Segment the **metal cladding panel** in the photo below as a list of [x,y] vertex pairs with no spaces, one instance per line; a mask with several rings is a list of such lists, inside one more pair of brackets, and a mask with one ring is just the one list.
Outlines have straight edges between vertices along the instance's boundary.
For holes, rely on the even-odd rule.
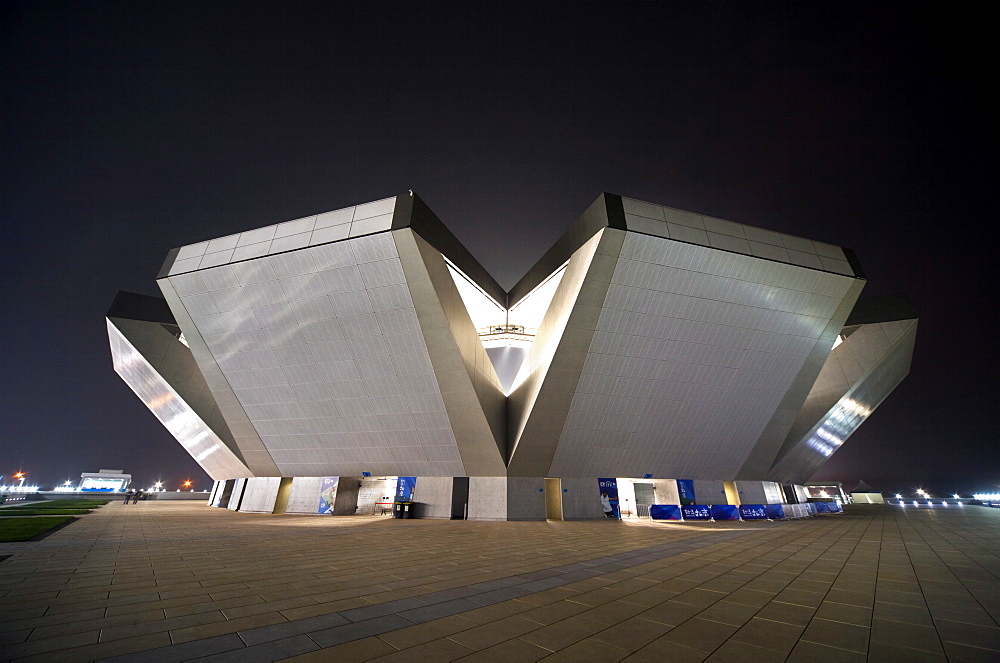
[[499,379],[442,254],[410,228],[403,228],[392,233],[410,291],[434,376],[437,382],[464,471],[456,476],[499,476],[505,474],[506,428],[506,399]]
[[389,230],[392,226],[396,197],[390,198],[301,218],[181,247],[172,251],[161,270],[160,277],[171,276],[281,253],[340,240]]
[[848,336],[830,355],[787,437],[780,456],[769,472],[769,478],[776,481],[803,483],[854,433],[867,418],[909,373],[917,327],[917,319],[863,325]]
[[[150,343],[140,343],[158,355],[154,360],[169,368],[176,368],[179,363],[176,357],[164,357],[173,353],[150,337],[162,334],[172,343],[186,350],[182,345],[157,323],[145,323],[131,320],[107,319],[107,326],[114,368],[126,383],[211,478],[218,480],[227,478],[252,476],[251,472],[218,435],[178,392],[136,348],[117,326],[132,327],[131,332],[142,335],[143,331],[134,328],[147,325],[145,332]],[[178,384],[179,389],[184,390],[186,386]]]
[[378,474],[461,476],[465,472],[391,232],[384,232],[166,277],[219,368],[219,378],[230,386],[238,404],[282,476],[360,475],[366,471]]
[[509,476],[529,477],[548,476],[599,476],[599,473],[554,475],[550,469],[564,423],[570,410],[571,399],[581,375],[586,356],[584,349],[590,345],[595,333],[601,302],[605,297],[625,233],[611,228],[605,228],[589,239],[572,253],[523,366],[520,381],[508,398],[508,436],[510,447]]
[[855,278],[630,232],[626,236],[599,318],[548,476],[590,476],[601,470],[619,476],[639,476],[646,473],[697,478],[730,478],[736,475],[842,303]]
[[841,247],[799,237],[784,234],[673,208],[627,198],[622,198],[626,227],[632,231],[776,261],[851,276],[862,276],[851,262],[849,256]]

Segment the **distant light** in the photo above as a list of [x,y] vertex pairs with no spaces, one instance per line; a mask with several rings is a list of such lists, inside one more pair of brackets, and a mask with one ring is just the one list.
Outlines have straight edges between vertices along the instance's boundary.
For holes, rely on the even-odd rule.
[[959,494],[953,494],[953,498],[956,499],[960,499],[960,498]]
[[894,496],[898,499],[902,499],[902,495],[898,493]]
[[915,499],[913,502],[914,507],[915,506],[919,505],[918,504],[918,503]]

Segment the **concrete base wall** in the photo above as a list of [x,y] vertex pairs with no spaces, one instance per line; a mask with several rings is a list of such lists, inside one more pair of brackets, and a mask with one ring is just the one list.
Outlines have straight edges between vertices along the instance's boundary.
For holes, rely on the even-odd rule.
[[247,480],[246,478],[237,478],[230,496],[227,508],[235,511],[239,509],[242,502],[242,499],[246,488]]
[[511,477],[507,480],[507,506],[508,520],[546,520],[545,485],[545,479],[541,477]]
[[338,482],[333,509],[333,515],[339,516],[350,515],[355,515],[357,511],[358,500],[361,483],[361,479],[357,477],[340,477]]
[[319,501],[323,477],[294,477],[291,491],[285,513],[290,514],[307,515],[318,515]]
[[273,512],[281,477],[261,477],[245,479],[246,485],[242,502],[239,511],[253,513],[265,513],[269,514]]
[[725,494],[724,481],[718,480],[694,480],[695,499],[698,504],[709,505],[725,505],[729,503]]
[[[470,477],[468,520],[489,520],[493,521],[508,520],[508,502],[507,498],[508,486],[506,477]],[[544,518],[544,501],[543,503],[543,520]]]
[[563,496],[563,514],[564,520],[594,519],[601,519],[605,518],[600,495],[601,495],[597,478],[562,478]]
[[736,482],[742,504],[780,504],[784,502],[784,499],[780,484],[775,482],[763,481],[741,481]]
[[419,518],[442,519],[450,519],[454,479],[450,477],[418,477],[414,491],[414,501],[419,504],[417,514]]

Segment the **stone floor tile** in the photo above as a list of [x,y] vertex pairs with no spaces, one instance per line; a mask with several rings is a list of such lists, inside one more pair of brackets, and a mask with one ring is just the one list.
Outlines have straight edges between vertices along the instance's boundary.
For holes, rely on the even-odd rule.
[[826,600],[820,605],[815,614],[815,617],[828,620],[842,622],[855,625],[869,627],[871,623],[873,612],[871,609],[861,606],[840,603],[830,600]]
[[845,604],[864,607],[869,609],[873,608],[875,600],[875,592],[849,590],[833,588],[828,591],[824,600]]
[[944,642],[944,646],[949,663],[996,663],[998,658],[995,650],[984,649],[962,644],[951,642]]
[[855,652],[806,641],[800,641],[787,658],[787,663],[865,663],[867,659],[866,653]]
[[669,625],[653,622],[639,618],[632,618],[616,624],[612,627],[596,633],[588,639],[615,647],[629,653],[636,651],[663,635],[674,627]]
[[436,640],[403,650],[370,659],[374,662],[385,663],[411,663],[422,660],[439,662],[444,663],[455,660],[470,654],[473,651],[449,639]]
[[[519,599],[475,609],[467,612],[461,613],[462,617],[479,624],[484,624],[516,614],[524,614],[535,609],[531,604],[524,603]],[[586,606],[581,606],[580,612],[586,610]]]
[[[762,607],[773,600],[777,600],[775,593],[741,588],[728,594],[723,600],[726,601],[759,607]],[[816,601],[815,605],[807,606],[814,608],[819,604]]]
[[286,663],[359,663],[377,657],[392,653],[396,651],[393,647],[373,636],[304,654],[289,657],[282,660]]
[[948,663],[948,658],[942,653],[934,653],[901,646],[906,643],[893,644],[872,640],[869,645],[868,660],[874,663]]
[[696,617],[685,622],[665,634],[662,639],[690,648],[705,651],[708,655],[737,631],[737,627],[730,625],[698,618]]
[[772,621],[755,617],[742,626],[732,637],[733,641],[740,642],[775,651],[781,652],[786,654],[792,650],[799,639],[805,628],[781,622]]
[[720,601],[710,606],[698,614],[699,618],[706,619],[740,627],[752,618],[759,611],[756,607],[724,601]]
[[526,610],[519,613],[521,617],[543,625],[551,624],[562,620],[591,610],[592,606],[575,602],[569,599],[559,602]]
[[893,604],[877,601],[872,615],[874,619],[884,619],[906,623],[933,627],[933,621],[930,612],[924,607],[910,606],[897,604]]
[[490,647],[504,641],[516,638],[540,629],[544,627],[538,623],[524,619],[518,616],[511,616],[489,624],[476,626],[471,629],[464,630],[450,634],[447,638],[475,651]]
[[123,655],[130,655],[140,657],[148,650],[165,646],[170,644],[168,633],[156,633],[117,640],[50,652],[40,655],[29,657],[25,660],[37,660],[49,663],[75,663],[81,661],[90,661]]
[[713,663],[746,663],[750,661],[754,663],[784,663],[787,654],[771,649],[766,649],[731,639],[722,644],[707,660]]
[[622,650],[590,639],[586,639],[569,646],[542,659],[546,663],[616,663],[628,655]]
[[814,643],[863,653],[867,651],[870,634],[870,629],[866,627],[822,619],[815,618],[809,623],[800,639]]
[[99,659],[102,663],[176,663],[196,657],[238,649],[244,649],[245,645],[236,633],[177,645],[171,645],[145,650],[140,653],[111,656]]
[[520,636],[521,639],[554,652],[564,648],[578,641],[591,636],[607,628],[605,625],[589,620],[576,616],[537,629]]
[[935,624],[941,640],[996,651],[1000,660],[1000,628],[970,624],[941,619],[936,619]]
[[457,659],[463,663],[533,663],[553,653],[548,650],[519,639],[512,639]]
[[377,637],[398,649],[404,649],[442,638],[477,627],[477,623],[456,615],[420,624],[383,634]]
[[705,652],[680,645],[660,638],[650,643],[622,660],[628,663],[663,663],[667,661],[671,663],[699,663],[707,658],[709,654]]
[[286,622],[285,618],[276,612],[272,612],[235,619],[213,622],[172,630],[170,631],[171,641],[176,644],[253,628]]
[[755,615],[757,617],[803,627],[807,625],[815,613],[815,608],[812,608],[804,606],[772,601],[761,608]]
[[90,631],[88,632],[78,633],[52,638],[36,640],[30,640],[20,643],[4,646],[3,657],[10,660],[52,652],[70,648],[96,644],[99,637],[99,631]]

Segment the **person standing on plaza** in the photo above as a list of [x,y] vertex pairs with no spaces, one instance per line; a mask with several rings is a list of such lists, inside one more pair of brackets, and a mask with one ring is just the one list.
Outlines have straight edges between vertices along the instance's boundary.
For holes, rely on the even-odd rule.
[[133,495],[133,491],[134,490],[130,489],[125,493],[124,504],[129,504],[129,502]]
[[135,492],[132,504],[136,504],[139,500],[142,494],[142,490],[138,488]]

